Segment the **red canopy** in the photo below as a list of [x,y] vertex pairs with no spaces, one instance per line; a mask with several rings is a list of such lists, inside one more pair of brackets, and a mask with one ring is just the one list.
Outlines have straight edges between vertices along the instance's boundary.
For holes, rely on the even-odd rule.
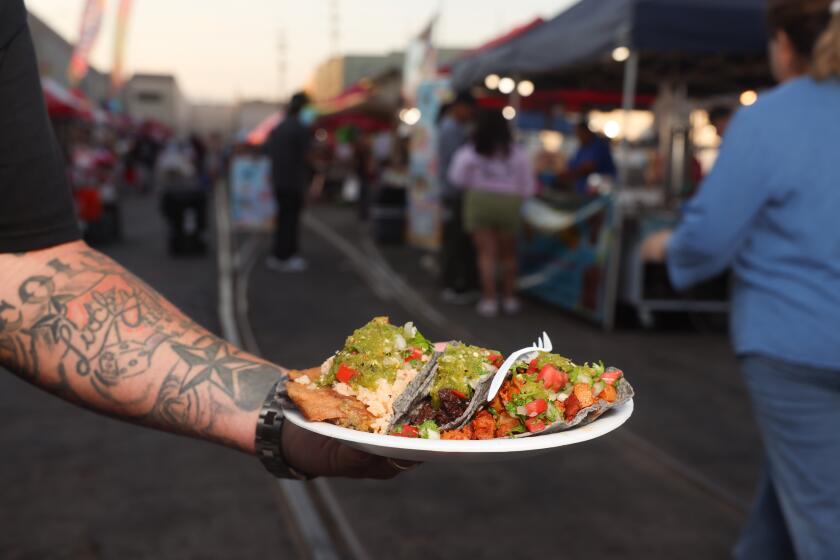
[[445,66],[441,68],[440,72],[444,74],[448,74],[453,64],[473,57],[487,50],[493,49],[510,41],[544,24],[545,20],[541,17],[537,17],[529,22],[515,27],[506,33],[495,38],[477,47],[466,52]]
[[42,77],[42,87],[44,96],[49,114],[53,117],[78,117],[88,119],[93,119],[93,108],[91,103],[84,96],[81,92],[69,90],[51,78],[47,77]]
[[374,84],[372,80],[364,78],[349,86],[335,97],[318,103],[317,108],[320,115],[330,115],[356,108],[371,99],[374,88]]
[[278,111],[269,115],[247,134],[246,141],[248,144],[258,146],[264,143],[273,129],[281,122],[284,114]]
[[[523,110],[549,110],[557,106],[561,106],[568,111],[578,111],[587,107],[620,107],[622,102],[622,91],[609,91],[562,89],[538,91],[528,97],[519,99]],[[510,100],[507,96],[495,95],[489,95],[478,99],[480,106],[491,108],[501,108],[509,104]],[[657,96],[648,94],[636,94],[635,99],[635,107],[644,108],[650,107],[654,102]]]

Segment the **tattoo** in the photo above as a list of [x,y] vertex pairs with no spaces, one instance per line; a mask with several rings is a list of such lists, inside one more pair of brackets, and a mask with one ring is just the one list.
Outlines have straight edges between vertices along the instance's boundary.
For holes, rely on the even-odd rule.
[[82,250],[45,263],[42,269],[18,282],[16,301],[0,300],[0,361],[25,379],[89,406],[125,418],[171,430],[223,441],[225,436],[214,431],[223,417],[258,410],[273,383],[282,376],[283,370],[240,351],[189,320],[161,296],[104,255],[90,250]]

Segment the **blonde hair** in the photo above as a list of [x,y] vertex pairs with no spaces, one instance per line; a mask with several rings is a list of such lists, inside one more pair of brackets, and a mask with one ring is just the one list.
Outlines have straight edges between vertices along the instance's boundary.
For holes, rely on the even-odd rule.
[[832,78],[840,78],[840,11],[833,14],[826,30],[820,35],[814,48],[811,65],[811,74],[818,80],[826,80]]

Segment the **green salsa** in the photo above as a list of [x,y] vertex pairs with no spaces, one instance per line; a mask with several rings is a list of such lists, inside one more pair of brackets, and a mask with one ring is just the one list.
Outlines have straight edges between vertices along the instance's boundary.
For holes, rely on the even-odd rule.
[[442,389],[450,389],[460,392],[468,398],[472,396],[473,392],[470,382],[478,379],[491,370],[491,364],[488,357],[498,352],[474,346],[459,344],[449,344],[437,362],[438,369],[430,393],[433,407],[437,409],[440,404],[439,393]]
[[354,388],[359,386],[375,390],[379,379],[384,379],[390,384],[396,380],[397,372],[408,363],[419,369],[424,363],[420,356],[430,357],[432,350],[432,344],[409,323],[402,327],[391,325],[385,317],[377,317],[356,331],[346,339],[344,347],[336,354],[329,370],[319,381],[320,386],[330,386],[337,381],[336,374],[341,366],[352,368],[355,373],[348,383]]
[[560,355],[551,353],[540,353],[537,358],[536,371],[539,372],[544,365],[549,364],[553,365],[561,371],[568,372],[570,368],[574,367],[573,362],[569,359]]

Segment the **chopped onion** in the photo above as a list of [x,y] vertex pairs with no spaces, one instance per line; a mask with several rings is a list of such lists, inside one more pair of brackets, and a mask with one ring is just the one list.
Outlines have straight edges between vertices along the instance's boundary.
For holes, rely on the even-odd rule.
[[590,384],[592,383],[592,379],[589,375],[583,374],[579,374],[576,379],[576,383],[581,383]]
[[396,346],[396,349],[400,351],[405,350],[407,344],[405,339],[402,335],[398,334],[397,333],[395,342]]
[[528,416],[527,410],[525,406],[518,406],[516,409],[517,414],[523,416]]
[[600,395],[603,391],[605,387],[605,383],[603,381],[599,381],[594,384],[593,390],[593,394],[596,396]]
[[426,435],[427,435],[427,439],[434,440],[438,440],[440,439],[440,435],[439,431],[433,430],[429,429],[431,430],[427,430]]
[[564,402],[569,398],[570,394],[571,393],[565,393],[565,392],[557,395],[557,399],[556,400],[560,402]]
[[417,330],[413,323],[414,322],[407,322],[403,328],[407,338],[413,338],[417,335]]

